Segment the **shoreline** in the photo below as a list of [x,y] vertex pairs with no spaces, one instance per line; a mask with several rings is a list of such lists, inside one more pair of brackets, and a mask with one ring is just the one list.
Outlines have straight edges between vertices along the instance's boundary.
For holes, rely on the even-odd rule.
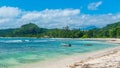
[[[62,38],[57,37],[52,39],[81,39],[94,40],[107,40],[114,39],[112,40],[119,39],[120,39],[120,38],[64,38],[60,37]],[[39,38],[37,37],[0,37],[1,38]],[[41,38],[45,38],[43,37],[38,37]],[[51,39],[53,38],[51,37],[50,37]]]
[[[119,51],[120,50],[120,46],[116,46],[118,47],[110,48],[109,48],[101,50],[94,52],[87,53],[79,55],[73,55],[68,57],[64,57],[59,59],[55,59],[43,62],[34,63],[30,64],[27,64],[20,66],[14,68],[78,68],[76,67],[81,68],[80,66],[83,64],[83,66],[85,62],[90,60],[91,59],[99,59],[100,57],[104,57],[104,56],[113,54],[115,52],[117,51],[115,50]],[[119,41],[120,43],[120,39],[108,39],[104,42],[110,43],[114,43],[115,44],[116,43],[117,45]],[[102,38],[98,39],[99,40],[106,40],[104,39],[100,39]]]

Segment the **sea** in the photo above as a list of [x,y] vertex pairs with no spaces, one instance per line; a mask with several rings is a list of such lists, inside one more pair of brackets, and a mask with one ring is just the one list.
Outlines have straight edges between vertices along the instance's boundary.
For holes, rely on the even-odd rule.
[[[114,47],[119,46],[118,44],[114,44],[108,43],[104,41],[90,40],[79,39],[63,38],[0,38],[0,68],[14,68],[12,67],[17,66],[25,64],[40,62],[49,60],[50,59],[58,58],[62,57],[61,58],[65,56],[68,56],[76,54],[82,54],[96,51],[105,49]],[[71,47],[67,46],[64,45],[68,45],[66,44],[71,44]]]

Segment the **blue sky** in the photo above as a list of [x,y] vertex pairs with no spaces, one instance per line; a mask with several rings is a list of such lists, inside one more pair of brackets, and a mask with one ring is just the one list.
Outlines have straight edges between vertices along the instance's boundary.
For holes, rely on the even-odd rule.
[[[120,11],[120,3],[119,5],[120,1],[120,0],[51,0],[53,1],[49,0],[0,0],[0,6],[6,6],[17,7],[21,9],[30,11],[35,10],[39,11],[47,9],[63,9],[70,8],[77,9],[81,9],[81,12],[83,13],[92,14],[90,13],[95,14],[99,14],[112,13],[116,13]],[[92,3],[93,2],[100,2],[98,1],[102,1],[102,5],[99,6],[99,10],[95,11],[89,11],[87,8],[88,4]]]
[[99,27],[103,27],[107,25],[108,24],[115,22],[120,21],[120,4],[120,0],[51,0],[31,0],[0,0],[0,27],[1,29],[8,28],[15,28],[19,27],[24,24],[31,22],[32,22],[40,26],[40,27],[55,28],[61,28],[67,25],[71,27],[72,28],[86,28],[92,26]]

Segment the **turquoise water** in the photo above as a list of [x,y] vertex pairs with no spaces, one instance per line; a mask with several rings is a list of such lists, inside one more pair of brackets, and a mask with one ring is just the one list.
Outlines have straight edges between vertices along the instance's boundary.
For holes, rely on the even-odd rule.
[[[0,68],[7,68],[18,65],[26,64],[36,62],[44,61],[46,60],[55,58],[60,57],[67,56],[75,54],[80,54],[94,51],[104,49],[106,48],[118,46],[117,44],[109,44],[102,41],[91,41],[87,40],[73,39],[48,39],[40,38],[42,39],[32,38],[0,38]],[[66,47],[60,46],[64,43],[68,43],[72,44],[72,47]],[[91,44],[93,46],[84,46],[87,44]]]

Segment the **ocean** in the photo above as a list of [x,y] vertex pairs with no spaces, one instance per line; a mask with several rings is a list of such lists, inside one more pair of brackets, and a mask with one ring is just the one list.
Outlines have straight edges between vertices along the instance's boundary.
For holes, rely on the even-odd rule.
[[[61,38],[0,38],[0,68],[12,68],[13,66],[17,66],[19,65],[32,63],[44,61],[51,59],[58,58],[66,56],[68,56],[76,54],[80,54],[92,52],[99,50],[106,49],[104,48],[109,48],[119,46],[116,44],[107,43],[103,41],[95,41],[79,39],[69,39],[65,38],[67,39]],[[61,46],[64,44],[70,44],[72,45],[71,47]]]

